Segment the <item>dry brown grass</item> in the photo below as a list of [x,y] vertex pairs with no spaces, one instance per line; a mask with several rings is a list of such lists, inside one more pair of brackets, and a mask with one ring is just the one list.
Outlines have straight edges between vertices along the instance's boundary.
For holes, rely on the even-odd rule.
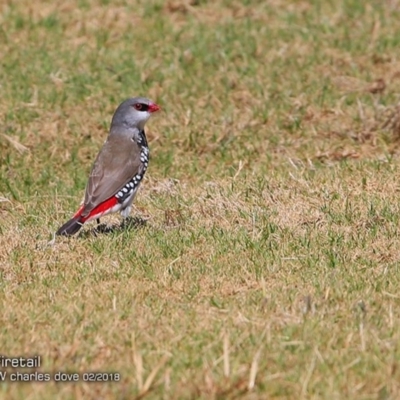
[[[42,355],[42,371],[119,371],[120,383],[1,383],[0,398],[15,399],[161,398],[248,399],[269,398],[386,399],[399,397],[399,266],[398,201],[399,102],[398,18],[400,9],[397,1],[323,3],[316,1],[185,1],[115,2],[87,1],[2,4],[0,107],[0,299],[3,311],[0,343],[4,356]],[[52,233],[78,206],[93,158],[103,142],[115,105],[130,95],[146,95],[161,103],[164,112],[147,127],[152,159],[130,226],[120,228],[118,215],[104,221],[117,227],[112,233],[95,235],[90,225],[79,238],[53,240]]]

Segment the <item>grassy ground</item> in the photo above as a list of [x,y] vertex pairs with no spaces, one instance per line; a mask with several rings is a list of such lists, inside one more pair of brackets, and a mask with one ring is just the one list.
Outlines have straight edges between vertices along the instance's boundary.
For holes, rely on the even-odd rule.
[[[1,4],[0,25],[0,298],[1,304],[0,347],[2,356],[42,356],[41,372],[119,372],[122,379],[116,383],[0,383],[0,399],[147,399],[263,399],[267,398],[392,399],[400,398],[400,273],[399,190],[400,110],[397,106],[400,89],[400,4],[397,0],[283,1],[229,0],[113,1],[102,0],[22,1]],[[147,124],[152,161],[137,200],[132,225],[95,237],[90,223],[79,237],[51,242],[53,232],[72,215],[80,203],[91,165],[106,136],[113,110],[123,99],[136,95],[148,96],[163,107],[163,112]],[[110,216],[106,223],[119,224],[119,216]]]

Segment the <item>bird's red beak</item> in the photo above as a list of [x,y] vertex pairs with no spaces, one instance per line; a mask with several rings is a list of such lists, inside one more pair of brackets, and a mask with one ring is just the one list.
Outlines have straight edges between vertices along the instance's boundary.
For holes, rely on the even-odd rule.
[[152,103],[149,106],[148,110],[151,114],[152,113],[156,112],[160,110],[160,106],[156,105],[158,104]]

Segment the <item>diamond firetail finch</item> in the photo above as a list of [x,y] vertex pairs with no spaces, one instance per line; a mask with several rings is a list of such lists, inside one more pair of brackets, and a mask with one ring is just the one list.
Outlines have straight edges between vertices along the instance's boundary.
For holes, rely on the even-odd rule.
[[148,166],[149,158],[149,150],[144,128],[146,123],[152,114],[158,111],[160,107],[149,99],[141,97],[135,97],[122,102],[115,111],[112,120],[109,134],[93,165],[86,188],[84,202],[72,218],[58,229],[57,235],[72,235],[79,231],[83,224],[94,219],[98,219],[105,215],[119,211],[124,218],[128,217],[134,199]]

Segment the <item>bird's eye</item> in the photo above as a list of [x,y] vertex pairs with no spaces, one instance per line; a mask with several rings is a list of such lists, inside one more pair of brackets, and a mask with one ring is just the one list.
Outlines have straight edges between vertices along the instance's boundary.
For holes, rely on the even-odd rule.
[[139,111],[146,112],[148,111],[149,107],[147,104],[143,103],[137,103],[133,105],[134,108]]

